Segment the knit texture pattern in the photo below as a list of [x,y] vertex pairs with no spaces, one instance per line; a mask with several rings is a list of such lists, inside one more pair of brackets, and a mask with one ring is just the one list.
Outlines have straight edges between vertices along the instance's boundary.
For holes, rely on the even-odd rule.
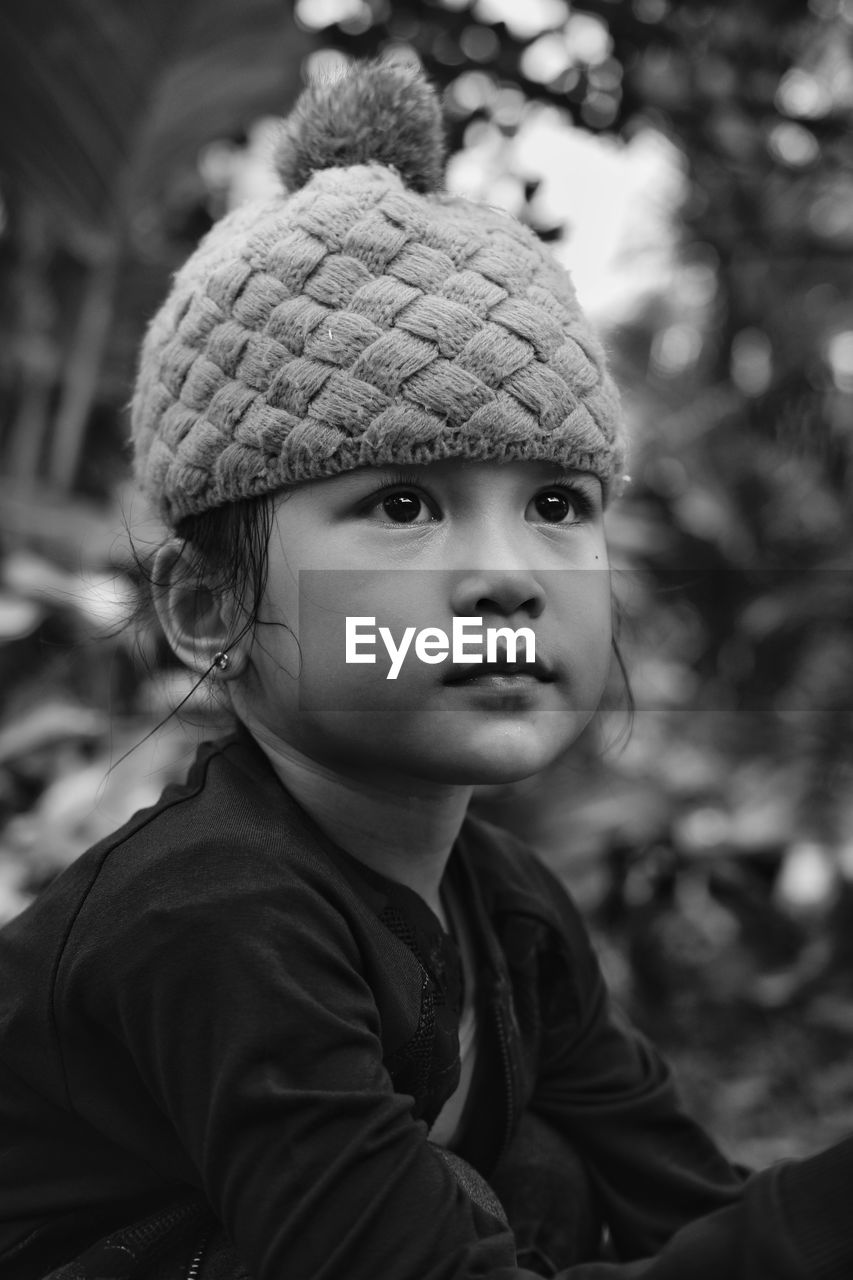
[[531,231],[496,209],[440,193],[423,194],[407,189],[394,169],[375,163],[321,170],[293,195],[243,207],[217,224],[185,264],[144,342],[132,414],[137,476],[168,525],[222,504],[365,466],[427,463],[442,459],[543,460],[596,473],[609,492],[624,463],[624,432],[619,402],[599,343],[581,311],[570,278]]

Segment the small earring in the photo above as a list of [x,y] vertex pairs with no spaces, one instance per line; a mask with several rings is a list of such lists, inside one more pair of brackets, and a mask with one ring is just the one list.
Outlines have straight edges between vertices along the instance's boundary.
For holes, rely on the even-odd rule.
[[220,671],[225,671],[229,667],[231,659],[227,651],[219,651],[214,654],[212,662],[212,666],[216,668]]

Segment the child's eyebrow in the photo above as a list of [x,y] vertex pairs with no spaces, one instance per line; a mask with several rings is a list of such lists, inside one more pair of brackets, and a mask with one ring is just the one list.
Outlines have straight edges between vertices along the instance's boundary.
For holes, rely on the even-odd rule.
[[594,473],[587,471],[557,466],[550,471],[550,478],[555,481],[570,482],[575,483],[580,482],[599,483],[598,478]]
[[[404,464],[384,464],[380,466],[357,469],[349,473],[354,478],[358,478],[376,485],[394,483],[404,480],[408,482],[420,482],[417,468],[412,465],[408,466]],[[426,480],[426,474],[422,478]]]

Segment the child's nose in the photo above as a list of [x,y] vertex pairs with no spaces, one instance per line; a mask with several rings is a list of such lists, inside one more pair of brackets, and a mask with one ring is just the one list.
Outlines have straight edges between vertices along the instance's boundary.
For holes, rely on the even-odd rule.
[[545,607],[545,595],[541,585],[530,571],[495,568],[486,568],[461,573],[454,583],[451,592],[451,605],[455,616],[482,617],[493,615],[510,616],[517,613],[523,613],[532,618],[538,617]]

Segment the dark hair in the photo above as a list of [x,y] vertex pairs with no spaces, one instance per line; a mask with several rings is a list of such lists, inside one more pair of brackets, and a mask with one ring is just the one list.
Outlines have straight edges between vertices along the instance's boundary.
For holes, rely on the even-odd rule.
[[[239,622],[234,633],[223,637],[222,649],[226,649],[253,629],[259,620],[259,612],[267,581],[269,548],[274,516],[272,494],[256,498],[242,499],[183,519],[176,527],[174,534],[185,543],[183,561],[187,580],[206,583],[216,590],[228,592],[234,601]],[[154,593],[159,589],[157,582],[151,582]]]
[[626,746],[633,732],[636,706],[627,666],[621,647],[621,634],[629,620],[624,602],[611,584],[612,629],[611,634],[611,650],[614,659],[599,709],[603,711],[622,711],[625,717],[623,725],[611,740],[600,742],[600,753],[604,754]]
[[[612,743],[606,744],[608,750],[612,747],[626,745],[632,734],[636,709],[636,705],[628,671],[621,649],[617,632],[618,628],[615,624],[611,640],[611,646],[619,674],[624,702],[624,708],[626,720],[624,729],[619,733]],[[618,621],[618,616],[613,621]]]

